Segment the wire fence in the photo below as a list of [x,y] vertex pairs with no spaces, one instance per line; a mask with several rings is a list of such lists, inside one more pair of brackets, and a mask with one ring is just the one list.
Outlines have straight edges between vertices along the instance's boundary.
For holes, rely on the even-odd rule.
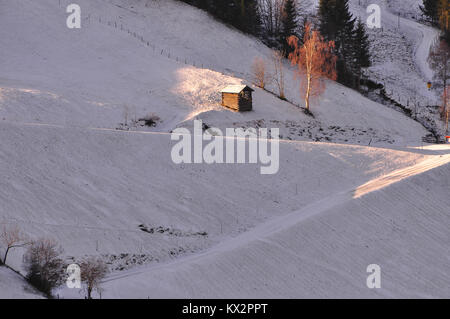
[[247,81],[251,82],[251,78],[250,74],[233,70],[229,68],[222,68],[218,66],[194,60],[194,59],[181,56],[172,52],[168,48],[159,47],[140,33],[126,26],[124,23],[98,16],[88,15],[85,19],[88,24],[94,22],[111,28],[121,32],[137,40],[144,46],[153,52],[153,54],[161,56],[171,60],[177,63],[191,66],[202,69],[209,70],[221,73],[223,75],[234,77],[238,76]]
[[[122,22],[118,22],[112,19],[103,18],[105,17],[88,15],[85,19],[88,24],[94,22],[106,26],[123,33],[137,40],[144,46],[151,50],[153,54],[169,59],[176,63],[212,71],[217,72],[225,76],[238,77],[249,83],[253,83],[253,78],[251,74],[233,70],[230,68],[222,68],[217,65],[215,65],[197,61],[193,59],[180,56],[171,52],[169,49],[157,46],[150,40],[140,33],[128,27]],[[267,88],[263,90],[278,97],[278,93]],[[285,99],[285,101],[295,106],[300,107],[298,103]]]

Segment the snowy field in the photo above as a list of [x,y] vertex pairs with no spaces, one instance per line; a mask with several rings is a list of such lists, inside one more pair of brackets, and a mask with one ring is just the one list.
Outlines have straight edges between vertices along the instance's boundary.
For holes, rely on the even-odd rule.
[[29,285],[22,277],[6,267],[0,266],[0,299],[41,299],[44,297]]
[[[356,92],[332,82],[322,98],[312,103],[313,118],[304,114],[300,108],[254,87],[254,112],[234,113],[220,107],[220,89],[229,84],[249,83],[250,64],[257,55],[270,61],[271,51],[259,41],[220,24],[201,11],[176,1],[79,0],[83,16],[82,30],[70,30],[65,27],[65,8],[72,1],[44,0],[5,0],[0,3],[0,208],[0,224],[16,224],[33,239],[44,236],[58,240],[69,263],[88,255],[101,256],[112,270],[103,285],[105,298],[301,297],[449,297],[450,147],[425,145],[422,141],[428,130],[405,115],[370,100]],[[178,127],[192,128],[194,118],[214,127],[275,127],[280,129],[280,171],[274,176],[260,175],[259,164],[174,165],[170,155],[172,144],[169,132]],[[416,38],[420,30],[425,40],[434,37],[434,31],[413,21],[404,20],[405,34],[394,31],[394,15],[388,16],[389,26],[384,31],[390,38],[377,37],[377,44],[392,44],[392,36],[404,40],[394,49],[382,47],[370,72],[400,94],[407,95],[431,76],[423,57],[429,43]],[[0,267],[0,298],[33,297],[33,293],[24,292],[22,278]],[[375,263],[382,265],[383,289],[371,290],[366,287],[366,266]],[[288,100],[303,106],[291,68],[286,65]],[[15,249],[8,258],[8,264],[21,271],[23,249]],[[84,296],[77,290],[60,289],[59,297],[76,298]],[[148,127],[140,119],[157,116],[156,126]],[[423,101],[434,101],[432,90],[420,96]],[[398,80],[408,65],[412,68],[404,82]],[[393,52],[389,59],[380,53],[385,51]],[[355,13],[363,7],[352,4]]]

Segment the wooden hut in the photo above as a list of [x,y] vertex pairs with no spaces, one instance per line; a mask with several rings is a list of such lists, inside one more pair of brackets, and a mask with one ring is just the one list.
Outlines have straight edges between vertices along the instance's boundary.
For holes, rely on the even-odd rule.
[[251,111],[252,109],[252,95],[253,89],[245,85],[230,85],[225,88],[221,91],[222,97],[222,106],[226,107],[238,112]]

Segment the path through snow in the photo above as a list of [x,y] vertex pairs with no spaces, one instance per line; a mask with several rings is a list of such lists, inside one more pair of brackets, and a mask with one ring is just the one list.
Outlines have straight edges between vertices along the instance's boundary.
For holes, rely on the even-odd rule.
[[[423,173],[446,164],[450,162],[450,153],[444,155],[434,155],[415,165],[397,170],[384,176],[374,179],[363,185],[357,188],[335,194],[307,206],[299,210],[286,215],[271,219],[257,226],[251,230],[218,244],[210,249],[204,252],[180,258],[172,262],[159,264],[142,269],[138,269],[127,271],[117,274],[110,275],[104,282],[109,282],[124,278],[141,274],[163,268],[167,269],[184,264],[188,264],[210,256],[219,254],[243,247],[254,241],[268,241],[270,236],[284,231],[296,224],[300,223],[309,218],[317,215],[331,208],[381,189],[403,180]],[[450,147],[446,150],[450,152]]]
[[382,18],[385,19],[389,19],[390,23],[393,24],[400,22],[400,29],[404,29],[406,28],[420,36],[421,40],[416,42],[414,51],[415,61],[425,81],[431,81],[433,76],[433,71],[430,67],[428,60],[429,53],[431,47],[439,36],[439,31],[434,28],[421,24],[413,20],[401,17],[400,18],[389,10],[385,4],[386,0],[384,0],[383,8],[384,10]]

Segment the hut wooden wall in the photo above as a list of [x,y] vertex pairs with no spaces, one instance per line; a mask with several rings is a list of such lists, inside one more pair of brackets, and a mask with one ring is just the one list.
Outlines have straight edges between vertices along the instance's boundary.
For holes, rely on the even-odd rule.
[[222,105],[227,107],[238,111],[239,109],[239,98],[238,94],[224,93],[222,93]]
[[239,97],[239,111],[243,112],[246,111],[251,111],[252,109],[252,100],[251,98],[249,99],[243,97]]
[[252,109],[252,99],[247,99],[242,97],[238,94],[228,93],[222,93],[222,105],[231,109],[242,112],[243,111],[251,111]]

